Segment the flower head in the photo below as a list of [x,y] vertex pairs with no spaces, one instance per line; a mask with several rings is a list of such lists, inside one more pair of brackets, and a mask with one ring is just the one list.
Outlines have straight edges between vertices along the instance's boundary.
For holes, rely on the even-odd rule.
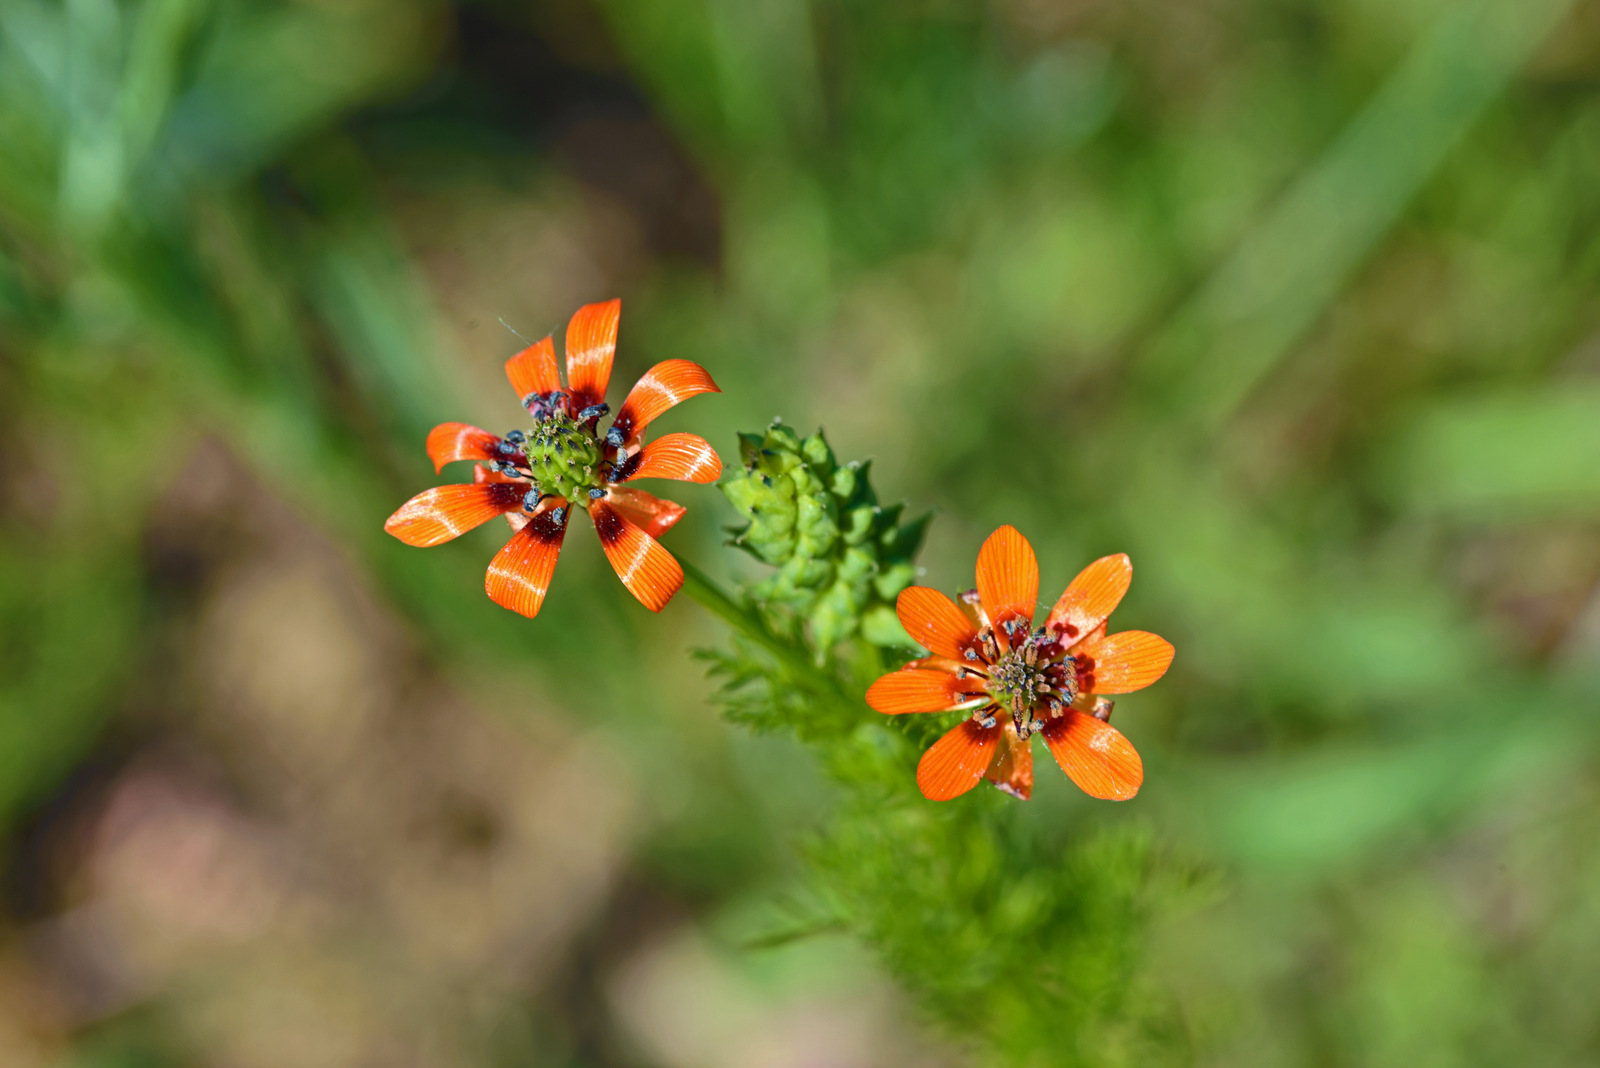
[[385,529],[407,544],[426,547],[446,542],[498,515],[506,515],[516,533],[489,565],[485,590],[495,602],[531,618],[539,613],[570,521],[576,511],[588,512],[607,558],[626,587],[646,607],[659,612],[683,584],[683,569],[655,539],[684,515],[683,507],[627,484],[642,478],[665,478],[704,483],[714,482],[722,472],[719,458],[706,440],[689,433],[670,433],[646,444],[642,438],[649,423],[679,402],[697,394],[720,391],[704,368],[688,360],[675,359],[656,364],[634,386],[604,433],[598,424],[610,411],[605,399],[616,345],[620,300],[583,306],[570,320],[565,335],[566,385],[558,373],[553,340],[549,336],[509,359],[506,374],[532,423],[502,436],[462,423],[442,423],[429,434],[426,448],[438,471],[452,461],[479,460],[473,483],[435,487],[412,498],[386,520]]
[[1148,687],[1165,673],[1175,653],[1171,643],[1141,630],[1107,635],[1106,621],[1130,586],[1132,569],[1126,554],[1107,556],[1089,565],[1072,581],[1038,629],[1033,627],[1040,572],[1032,546],[1014,527],[1003,526],[981,548],[976,569],[977,588],[962,595],[960,605],[936,590],[913,585],[900,593],[896,611],[907,632],[932,653],[876,680],[866,696],[873,709],[889,714],[970,710],[971,715],[940,738],[920,759],[917,779],[924,796],[943,801],[964,794],[985,777],[1003,790],[1027,800],[1033,783],[1031,737],[1038,733],[1064,772],[1085,792],[1100,799],[1122,800],[1134,796],[1144,779],[1141,759],[1129,741],[1108,723],[1113,703],[1106,697]]

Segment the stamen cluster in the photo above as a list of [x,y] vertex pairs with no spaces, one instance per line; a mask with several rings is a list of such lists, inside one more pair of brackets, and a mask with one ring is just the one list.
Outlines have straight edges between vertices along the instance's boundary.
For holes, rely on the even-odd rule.
[[982,680],[982,691],[973,696],[988,696],[991,702],[974,711],[972,718],[987,729],[996,725],[995,713],[1002,710],[1009,713],[1019,737],[1024,740],[1045,728],[1046,720],[1059,718],[1078,695],[1077,661],[1062,644],[1042,627],[1029,634],[1025,622],[1010,619],[1001,629],[1001,636],[987,626],[980,631],[974,645],[967,648],[964,655],[970,665],[961,670]]

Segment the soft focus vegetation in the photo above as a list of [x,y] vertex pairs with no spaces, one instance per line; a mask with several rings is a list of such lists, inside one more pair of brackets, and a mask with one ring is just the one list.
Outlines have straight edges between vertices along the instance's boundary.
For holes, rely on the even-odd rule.
[[[1581,1064],[1600,1058],[1600,834],[1600,7],[1589,0],[553,0],[537,3],[412,0],[0,0],[0,926],[0,1065],[85,1066],[1040,1064],[1358,1065]],[[1047,598],[1097,555],[1129,551],[1136,579],[1116,623],[1170,637],[1179,656],[1159,685],[1119,700],[1115,721],[1144,754],[1145,790],[1119,806],[1087,800],[1042,757],[1031,803],[983,789],[945,808],[853,787],[914,766],[916,748],[873,722],[822,747],[725,721],[699,649],[724,641],[719,622],[683,597],[654,618],[619,587],[590,538],[571,538],[542,616],[529,623],[482,596],[500,524],[424,553],[385,537],[381,520],[434,476],[421,445],[434,422],[518,425],[500,361],[559,325],[583,302],[623,297],[617,383],[670,356],[703,362],[723,387],[661,421],[704,434],[731,460],[741,431],[822,425],[840,458],[870,458],[878,497],[935,513],[920,561],[930,586],[964,588],[983,536],[1011,522],[1039,549]],[[713,488],[688,487],[669,548],[730,584],[764,572],[722,545],[736,515]]]

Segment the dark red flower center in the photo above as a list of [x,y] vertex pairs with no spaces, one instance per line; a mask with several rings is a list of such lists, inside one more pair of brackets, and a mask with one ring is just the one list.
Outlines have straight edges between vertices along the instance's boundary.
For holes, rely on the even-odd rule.
[[974,646],[965,653],[970,665],[962,670],[982,679],[980,694],[987,694],[992,702],[974,712],[973,718],[986,728],[996,725],[995,711],[1008,711],[1019,736],[1025,739],[1045,726],[1046,721],[1061,716],[1079,693],[1078,664],[1061,643],[1042,629],[1029,633],[1025,622],[1013,620],[1003,643],[989,627],[979,632]]

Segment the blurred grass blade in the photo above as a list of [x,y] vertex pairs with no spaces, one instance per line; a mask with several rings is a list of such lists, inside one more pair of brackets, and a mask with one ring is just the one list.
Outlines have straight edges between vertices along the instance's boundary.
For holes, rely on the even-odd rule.
[[1572,0],[1477,0],[1449,7],[1386,84],[1329,149],[1242,241],[1153,343],[1147,358],[1152,378],[1186,394],[1185,405],[1204,426],[1216,426],[1226,419],[1315,322],[1455,145],[1508,83],[1570,5]]
[[1423,411],[1385,457],[1392,491],[1399,503],[1415,509],[1499,522],[1553,516],[1600,517],[1600,388],[1567,385],[1536,393],[1493,393],[1443,402]]

